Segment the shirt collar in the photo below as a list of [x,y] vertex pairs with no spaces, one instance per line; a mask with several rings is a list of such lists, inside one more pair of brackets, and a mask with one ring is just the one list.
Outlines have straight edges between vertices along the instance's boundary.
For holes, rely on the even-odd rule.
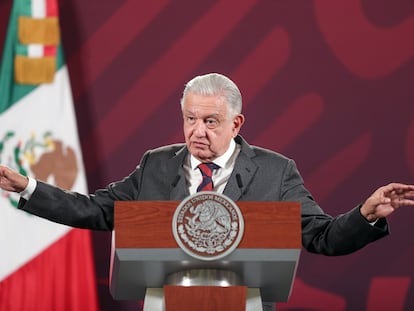
[[[226,152],[222,155],[215,159],[213,162],[222,168],[226,166],[227,163],[230,159],[234,152],[236,148],[236,144],[234,140],[235,139],[231,139],[229,146]],[[190,155],[190,161],[191,169],[195,170],[197,167],[201,162],[192,155]]]

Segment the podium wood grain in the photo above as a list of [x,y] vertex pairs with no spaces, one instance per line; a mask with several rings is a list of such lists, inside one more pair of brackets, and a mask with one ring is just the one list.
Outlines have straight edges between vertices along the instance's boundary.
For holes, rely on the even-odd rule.
[[[115,243],[118,248],[178,248],[177,244],[173,236],[172,229],[172,221],[174,213],[180,202],[172,201],[119,201],[115,203],[115,226],[117,230],[115,237]],[[296,202],[248,202],[240,201],[235,203],[240,209],[245,220],[244,227],[244,234],[238,248],[274,248],[293,249],[301,247],[301,231],[300,224],[297,220],[300,214],[300,204]]]

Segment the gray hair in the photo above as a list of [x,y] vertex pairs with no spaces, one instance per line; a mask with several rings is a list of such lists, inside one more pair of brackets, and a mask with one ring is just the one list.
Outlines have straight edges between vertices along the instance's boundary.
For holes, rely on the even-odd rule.
[[191,92],[192,93],[200,95],[212,96],[217,95],[222,95],[228,104],[229,112],[232,116],[236,116],[236,115],[241,113],[242,109],[242,98],[241,93],[239,89],[235,83],[230,79],[222,74],[214,73],[207,74],[194,77],[193,79],[186,83],[181,100],[181,107],[183,110],[184,100],[187,94]]

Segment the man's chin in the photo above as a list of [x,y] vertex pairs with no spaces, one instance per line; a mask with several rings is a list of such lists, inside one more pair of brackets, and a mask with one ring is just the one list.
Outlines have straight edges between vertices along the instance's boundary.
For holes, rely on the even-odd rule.
[[211,153],[211,152],[205,150],[205,149],[198,148],[194,148],[190,150],[191,153],[194,157],[203,162],[211,160],[213,156]]

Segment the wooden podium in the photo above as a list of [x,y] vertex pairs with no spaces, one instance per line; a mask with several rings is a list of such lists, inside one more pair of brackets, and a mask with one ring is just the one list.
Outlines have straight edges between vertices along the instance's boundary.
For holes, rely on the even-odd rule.
[[[244,234],[237,248],[227,256],[218,260],[209,261],[199,260],[185,253],[178,245],[174,238],[172,230],[172,219],[175,211],[180,202],[174,201],[117,201],[115,205],[115,225],[113,234],[110,275],[110,290],[113,297],[118,300],[144,300],[148,288],[163,288],[165,296],[165,310],[194,310],[194,305],[198,311],[209,310],[228,310],[230,303],[242,305],[241,309],[235,307],[230,310],[244,310],[247,288],[259,289],[262,301],[283,302],[288,300],[293,284],[301,249],[301,219],[300,204],[296,202],[236,202],[244,218]],[[172,277],[192,271],[228,273],[239,277],[238,281],[227,287],[198,285],[192,286],[177,285],[169,282]],[[215,306],[206,307],[207,300]],[[228,307],[220,308],[220,303]]]

